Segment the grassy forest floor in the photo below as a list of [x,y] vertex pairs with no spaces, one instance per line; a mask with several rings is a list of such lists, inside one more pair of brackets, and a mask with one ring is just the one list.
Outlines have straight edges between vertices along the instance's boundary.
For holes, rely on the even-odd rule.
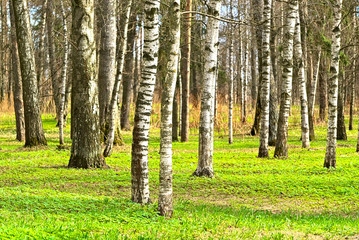
[[[289,159],[257,159],[259,138],[246,135],[249,130],[251,120],[237,131],[233,145],[228,145],[228,140],[223,131],[216,132],[214,150],[214,162],[215,178],[211,179],[191,177],[197,165],[198,138],[197,131],[192,129],[189,143],[174,143],[173,163],[174,167],[174,215],[172,219],[166,219],[158,215],[156,211],[157,206],[160,138],[158,127],[151,128],[149,160],[151,198],[154,203],[146,206],[131,203],[130,198],[131,175],[130,170],[130,155],[132,132],[123,132],[125,145],[116,147],[112,156],[106,160],[111,170],[92,170],[70,169],[66,168],[70,155],[70,150],[57,150],[58,140],[58,130],[53,115],[43,115],[43,122],[49,146],[30,149],[23,148],[23,143],[15,141],[15,121],[13,115],[1,113],[0,118],[0,219],[0,239],[346,239],[359,239],[359,157],[355,151],[357,135],[357,130],[347,131],[349,141],[338,141],[337,160],[337,170],[328,170],[323,168],[326,143],[326,123],[319,124],[316,128],[316,141],[312,142],[310,150],[301,148],[300,135],[300,113],[293,114],[290,121],[289,140]],[[66,127],[66,145],[70,146],[69,127]],[[271,157],[275,148],[270,148]]]

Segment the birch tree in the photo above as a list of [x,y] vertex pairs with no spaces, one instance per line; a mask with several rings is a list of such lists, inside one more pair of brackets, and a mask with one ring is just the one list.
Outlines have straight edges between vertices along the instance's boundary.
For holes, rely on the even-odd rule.
[[68,167],[77,168],[108,168],[101,153],[101,143],[100,134],[99,115],[98,94],[97,83],[95,75],[96,63],[96,53],[94,35],[94,0],[72,0],[72,35],[71,42],[74,43],[72,57],[72,109],[72,141],[71,156]]
[[301,33],[301,28],[299,18],[299,11],[297,14],[298,16],[296,20],[294,39],[294,46],[295,58],[298,68],[298,75],[297,79],[299,84],[300,99],[301,109],[301,132],[302,148],[309,148],[310,145],[309,140],[309,130],[308,109],[308,105],[306,87],[306,75],[304,63],[304,57],[302,48]]
[[[234,29],[232,24],[230,24],[229,48],[229,94],[228,92],[229,98],[229,117],[228,121],[229,137],[229,144],[233,144],[233,108],[234,88],[234,56],[233,52],[234,42],[233,44],[234,38]],[[230,2],[230,17],[232,20],[233,16],[233,11],[232,0]]]
[[99,91],[100,121],[101,130],[103,134],[107,134],[106,128],[108,127],[108,117],[110,110],[111,95],[113,91],[115,75],[116,73],[116,39],[117,35],[116,18],[116,0],[101,0],[100,3],[99,26],[101,30],[101,36],[99,54],[98,84]]
[[284,27],[284,32],[282,64],[282,82],[280,107],[276,144],[274,155],[274,157],[288,157],[288,148],[287,144],[288,132],[288,121],[290,110],[291,105],[293,64],[293,42],[296,22],[298,10],[297,0],[288,0],[288,6],[286,23]]
[[331,167],[336,168],[336,148],[337,126],[337,115],[338,93],[339,62],[340,58],[341,36],[341,16],[342,0],[335,0],[333,3],[333,15],[334,19],[332,31],[331,61],[330,72],[330,76],[328,80],[328,85],[329,89],[328,94],[328,118],[327,141],[326,154],[325,156],[324,167],[329,168]]
[[39,95],[37,85],[36,71],[34,49],[31,32],[28,5],[27,0],[12,0],[14,11],[16,32],[20,62],[21,70],[21,76],[23,88],[24,111],[25,119],[25,146],[30,147],[40,145],[48,145],[44,134],[39,105]]
[[271,85],[270,87],[271,67],[270,39],[271,27],[271,7],[272,5],[271,0],[264,0],[263,11],[263,23],[262,30],[263,28],[262,37],[263,37],[262,44],[262,71],[261,94],[261,121],[260,144],[258,157],[262,158],[269,157],[268,149],[269,127],[269,117],[270,91]]
[[61,13],[62,17],[63,29],[64,40],[63,47],[64,51],[63,62],[61,77],[59,85],[59,115],[58,119],[59,131],[59,139],[60,145],[63,145],[64,143],[63,129],[65,124],[64,123],[65,98],[66,84],[67,80],[68,64],[68,53],[69,55],[68,38],[67,24],[65,10],[62,0],[60,3],[61,7]]
[[204,75],[202,88],[201,105],[199,136],[199,156],[197,168],[193,175],[198,176],[213,177],[214,174],[213,169],[213,134],[214,114],[214,110],[216,70],[218,68],[217,64],[217,60],[219,40],[219,23],[218,19],[221,6],[221,0],[211,0],[208,6],[208,15],[213,16],[208,18],[207,27],[207,33],[205,43],[205,52]]
[[117,111],[117,103],[120,86],[123,75],[124,61],[127,48],[127,39],[129,20],[131,9],[132,0],[128,0],[125,5],[125,10],[124,19],[122,19],[123,23],[123,30],[122,34],[123,38],[119,40],[120,44],[119,45],[118,57],[117,64],[118,64],[116,78],[114,84],[111,97],[111,101],[109,106],[108,121],[107,121],[109,125],[108,134],[106,142],[106,147],[104,151],[104,156],[106,157],[110,156],[115,138],[116,127],[117,123],[116,121]]
[[173,101],[178,71],[178,65],[180,45],[180,0],[174,0],[170,8],[170,18],[169,20],[170,32],[168,41],[170,45],[170,54],[167,66],[167,72],[162,93],[161,106],[161,133],[160,156],[159,192],[158,207],[160,214],[164,216],[171,217],[173,211],[172,180],[172,121]]
[[148,161],[148,147],[149,135],[150,119],[152,108],[152,103],[157,71],[159,43],[159,11],[160,3],[156,0],[149,0],[145,2],[144,9],[144,34],[143,57],[143,64],[141,68],[141,80],[137,98],[135,113],[131,159],[131,198],[133,202],[145,204],[150,203],[149,184]]
[[316,94],[317,90],[317,86],[319,77],[320,64],[321,58],[321,49],[319,49],[318,54],[317,63],[315,67],[313,73],[313,80],[312,84],[310,88],[309,104],[308,108],[309,114],[308,119],[309,119],[310,139],[310,140],[314,140],[315,139],[314,124],[314,107]]

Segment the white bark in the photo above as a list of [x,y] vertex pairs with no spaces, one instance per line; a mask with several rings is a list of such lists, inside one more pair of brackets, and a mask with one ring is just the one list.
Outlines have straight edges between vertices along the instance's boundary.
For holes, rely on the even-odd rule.
[[137,99],[133,133],[132,156],[131,163],[132,191],[132,201],[139,203],[146,204],[150,202],[149,185],[148,160],[148,145],[149,135],[150,119],[152,108],[152,103],[157,71],[159,43],[159,12],[160,2],[156,0],[149,0],[145,2],[144,10],[145,14],[144,19],[144,34],[143,57],[143,65],[141,71],[141,81]]
[[108,119],[109,126],[108,133],[105,150],[104,151],[104,156],[108,158],[111,154],[112,149],[115,138],[116,126],[117,106],[117,102],[119,98],[119,92],[123,74],[125,56],[127,49],[127,37],[129,21],[131,9],[132,0],[128,0],[125,7],[125,13],[124,18],[126,19],[121,19],[121,21],[124,21],[123,34],[119,44],[118,58],[117,63],[118,64],[116,77],[112,91],[111,100],[109,108]]
[[[234,28],[232,24],[230,26],[229,47],[229,98],[229,118],[228,122],[229,136],[229,144],[233,144],[233,106],[234,100],[233,102],[234,94],[234,56],[233,52],[234,42],[233,43],[234,37]],[[233,18],[233,14],[232,1],[230,3],[230,17]]]
[[270,87],[271,67],[270,40],[271,26],[271,0],[264,0],[263,17],[263,30],[262,37],[263,35],[262,46],[262,65],[261,100],[261,119],[260,142],[259,153],[258,157],[263,157],[261,158],[269,157],[268,149],[269,129],[269,111],[270,91],[271,85]]
[[293,63],[293,41],[297,16],[298,9],[297,0],[290,0],[288,3],[288,7],[286,23],[284,27],[284,33],[283,47],[282,68],[282,80],[281,99],[279,116],[278,123],[277,138],[274,156],[277,157],[288,157],[288,148],[287,144],[288,132],[288,120],[290,112],[292,91],[292,85]]
[[213,177],[214,174],[213,169],[213,134],[215,89],[215,75],[217,67],[217,62],[219,26],[218,16],[219,16],[221,5],[221,0],[213,0],[209,3],[208,10],[208,14],[217,18],[208,17],[207,27],[207,31],[205,47],[205,54],[204,75],[201,100],[200,126],[199,129],[199,156],[197,169],[192,175],[199,176]]
[[309,148],[310,145],[309,140],[309,130],[308,109],[308,105],[306,87],[306,75],[304,63],[304,59],[302,47],[301,34],[301,28],[299,18],[299,13],[298,11],[297,16],[294,38],[294,48],[296,61],[299,69],[298,73],[299,91],[300,95],[301,113],[301,130],[302,148]]
[[60,1],[61,7],[61,11],[63,23],[64,45],[63,44],[64,51],[64,55],[62,72],[61,79],[59,85],[60,102],[59,103],[59,139],[60,145],[63,145],[64,143],[63,131],[64,125],[64,113],[65,105],[64,107],[65,101],[65,94],[67,78],[68,60],[68,48],[69,50],[68,43],[68,34],[66,17],[65,10],[63,5],[63,1]]
[[162,93],[161,106],[161,134],[160,157],[159,190],[158,208],[161,215],[171,217],[173,211],[172,186],[172,119],[173,101],[178,71],[178,66],[180,46],[180,0],[173,0],[170,12],[170,26],[171,28],[168,41],[170,44],[170,53],[169,60],[167,64],[167,74],[165,78],[164,88]]
[[337,115],[338,93],[339,62],[340,58],[341,36],[341,16],[342,0],[336,0],[333,4],[334,18],[332,34],[331,60],[330,75],[328,82],[329,91],[328,92],[328,119],[327,142],[326,154],[325,158],[324,167],[330,168],[331,167],[336,168],[336,149],[337,127]]

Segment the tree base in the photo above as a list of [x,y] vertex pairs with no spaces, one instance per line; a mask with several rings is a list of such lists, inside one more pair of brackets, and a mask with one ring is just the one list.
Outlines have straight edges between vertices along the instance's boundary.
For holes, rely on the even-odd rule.
[[78,156],[71,156],[68,166],[68,168],[75,168],[90,169],[95,168],[110,169],[110,168],[106,163],[104,157],[100,156],[94,157],[95,158],[90,158]]
[[25,142],[25,147],[31,147],[29,148],[41,145],[46,146],[47,146],[47,141],[45,137],[43,136],[38,136],[30,139],[26,139]]
[[212,170],[208,168],[204,168],[202,169],[196,169],[196,170],[192,175],[192,176],[201,177],[205,177],[212,178],[214,177],[214,173],[213,170]]

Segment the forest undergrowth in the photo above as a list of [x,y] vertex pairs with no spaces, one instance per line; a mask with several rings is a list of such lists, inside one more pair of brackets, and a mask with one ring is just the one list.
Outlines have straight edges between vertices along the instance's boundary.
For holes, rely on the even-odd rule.
[[[57,150],[58,140],[58,131],[54,115],[50,114],[43,115],[43,123],[49,146],[28,149],[23,147],[23,143],[15,141],[15,120],[11,112],[0,114],[0,199],[0,239],[345,239],[359,239],[359,158],[356,152],[357,130],[348,131],[348,141],[338,141],[337,162],[337,169],[323,169],[326,144],[326,123],[316,123],[316,140],[312,142],[310,149],[301,149],[299,107],[294,107],[290,118],[289,139],[289,159],[258,159],[259,137],[248,136],[251,122],[251,117],[246,124],[240,124],[240,120],[236,119],[237,124],[233,145],[228,144],[224,123],[226,107],[220,105],[214,148],[214,165],[215,177],[211,179],[191,177],[196,168],[198,152],[198,130],[194,128],[196,121],[192,122],[190,141],[186,143],[174,142],[173,147],[174,187],[174,215],[170,220],[158,215],[157,211],[160,135],[158,121],[159,106],[154,105],[149,152],[150,186],[152,204],[144,206],[132,203],[130,199],[131,183],[131,131],[122,132],[126,145],[115,147],[112,157],[105,159],[111,170],[87,170],[67,168],[70,155],[70,122],[65,129],[65,144],[69,147],[64,150]],[[270,147],[270,156],[273,156],[274,148]]]

